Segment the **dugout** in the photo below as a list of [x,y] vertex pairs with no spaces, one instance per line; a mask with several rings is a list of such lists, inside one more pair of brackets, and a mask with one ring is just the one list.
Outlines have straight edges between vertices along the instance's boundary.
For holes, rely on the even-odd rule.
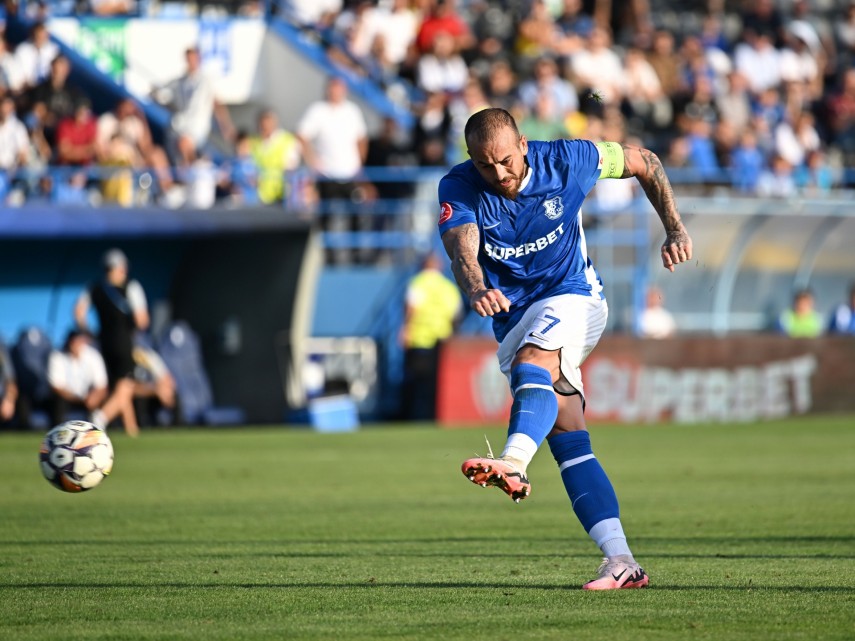
[[312,225],[279,209],[194,211],[99,209],[83,209],[7,210],[0,219],[0,335],[10,344],[25,327],[35,325],[45,330],[57,346],[73,323],[73,304],[84,285],[100,276],[103,251],[118,246],[129,256],[132,277],[139,280],[147,293],[155,333],[172,320],[184,320],[198,333],[216,404],[242,407],[249,423],[281,423],[288,409],[304,403],[300,369],[314,305],[314,290],[322,262]]

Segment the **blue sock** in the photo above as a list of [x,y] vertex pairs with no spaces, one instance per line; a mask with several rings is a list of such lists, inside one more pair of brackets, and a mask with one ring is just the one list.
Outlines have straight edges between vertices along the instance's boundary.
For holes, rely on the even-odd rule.
[[619,519],[619,508],[616,494],[605,472],[592,452],[589,433],[584,430],[560,433],[549,440],[549,445],[560,470],[563,481],[574,511],[585,530],[590,534],[593,527],[606,519]]
[[509,426],[508,435],[519,433],[528,435],[537,445],[541,444],[553,427],[558,414],[558,404],[553,388],[551,375],[546,369],[527,363],[523,363],[514,367],[511,372],[511,385],[514,396]]

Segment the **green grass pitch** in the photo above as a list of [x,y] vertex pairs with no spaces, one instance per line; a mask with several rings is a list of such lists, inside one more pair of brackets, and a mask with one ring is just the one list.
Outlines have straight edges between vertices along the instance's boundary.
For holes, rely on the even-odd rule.
[[650,589],[587,594],[578,587],[593,576],[600,556],[572,514],[548,449],[541,450],[530,469],[534,494],[517,506],[496,489],[481,489],[464,480],[458,465],[472,453],[485,453],[484,432],[497,450],[504,441],[502,428],[449,431],[426,426],[369,427],[349,434],[319,434],[292,428],[148,431],[137,441],[112,432],[117,457],[113,474],[94,490],[77,496],[60,493],[41,477],[37,461],[39,434],[0,434],[0,639],[5,641],[56,640],[294,640],[298,639],[525,640],[855,639],[855,416],[724,426],[592,427],[594,448],[615,484],[633,551],[652,577]]

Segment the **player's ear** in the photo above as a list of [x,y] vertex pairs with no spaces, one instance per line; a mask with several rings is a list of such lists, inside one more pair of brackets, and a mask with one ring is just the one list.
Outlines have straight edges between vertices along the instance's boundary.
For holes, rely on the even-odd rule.
[[528,142],[525,136],[521,134],[520,139],[520,148],[524,156],[527,154],[528,146]]

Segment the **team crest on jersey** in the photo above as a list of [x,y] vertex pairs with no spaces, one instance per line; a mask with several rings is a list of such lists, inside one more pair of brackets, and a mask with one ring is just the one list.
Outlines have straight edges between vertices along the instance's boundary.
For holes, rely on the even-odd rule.
[[449,220],[452,216],[453,211],[451,205],[444,201],[441,205],[441,210],[439,220],[439,225]]
[[563,204],[560,196],[544,201],[543,205],[546,211],[545,212],[546,217],[551,220],[555,220],[563,215]]

